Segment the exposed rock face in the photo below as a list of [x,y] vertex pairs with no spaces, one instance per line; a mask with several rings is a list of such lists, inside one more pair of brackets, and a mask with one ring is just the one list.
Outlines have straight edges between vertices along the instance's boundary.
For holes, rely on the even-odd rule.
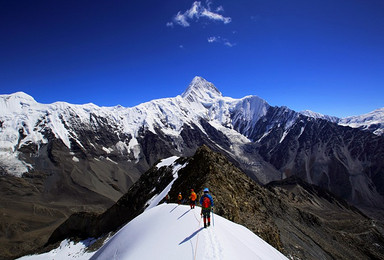
[[376,136],[367,132],[340,126],[325,120],[302,117],[293,124],[289,131],[284,134],[278,129],[272,129],[271,134],[284,137],[278,142],[278,138],[269,135],[261,139],[259,152],[265,160],[269,162],[287,177],[294,175],[306,181],[317,185],[357,205],[363,205],[377,207],[383,207],[384,153],[384,137]]
[[[329,192],[293,177],[281,182],[275,182],[265,187],[258,185],[230,162],[221,154],[213,152],[206,146],[202,146],[192,158],[180,158],[177,163],[186,166],[178,171],[179,176],[173,184],[169,194],[172,200],[176,202],[177,194],[181,191],[184,197],[188,197],[191,187],[201,196],[203,188],[209,187],[215,203],[215,212],[224,217],[247,227],[286,255],[303,259],[384,259],[384,236],[379,231],[380,226],[343,200],[337,198]],[[121,226],[145,210],[147,200],[160,193],[172,180],[172,167],[166,167],[158,168],[154,167],[144,174],[118,202],[103,214],[99,215],[84,213],[79,213],[72,216],[51,235],[50,244],[67,237],[97,237],[110,231],[115,231]]]

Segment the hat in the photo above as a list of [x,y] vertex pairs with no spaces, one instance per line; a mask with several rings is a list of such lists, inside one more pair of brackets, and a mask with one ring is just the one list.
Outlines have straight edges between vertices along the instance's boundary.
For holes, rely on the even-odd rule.
[[191,192],[195,191],[193,190],[195,189],[191,189]]
[[209,190],[210,189],[206,188],[202,191],[207,192],[209,192]]

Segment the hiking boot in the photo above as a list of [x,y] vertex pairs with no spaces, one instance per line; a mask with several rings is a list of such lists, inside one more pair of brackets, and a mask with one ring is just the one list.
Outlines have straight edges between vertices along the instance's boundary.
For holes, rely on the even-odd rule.
[[210,222],[208,222],[208,226],[210,226]]
[[207,228],[207,224],[204,223],[204,228]]

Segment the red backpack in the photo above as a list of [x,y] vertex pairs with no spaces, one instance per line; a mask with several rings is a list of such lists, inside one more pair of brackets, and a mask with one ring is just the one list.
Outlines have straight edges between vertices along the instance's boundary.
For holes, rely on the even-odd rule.
[[207,196],[203,198],[202,207],[205,208],[209,208],[211,204],[210,200]]

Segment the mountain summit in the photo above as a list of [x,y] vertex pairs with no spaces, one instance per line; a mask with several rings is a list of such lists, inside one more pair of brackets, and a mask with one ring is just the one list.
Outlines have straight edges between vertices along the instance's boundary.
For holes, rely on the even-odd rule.
[[196,76],[191,82],[186,90],[182,95],[183,98],[191,102],[211,102],[216,99],[222,97],[222,93],[210,82],[209,82],[203,78],[198,76]]

